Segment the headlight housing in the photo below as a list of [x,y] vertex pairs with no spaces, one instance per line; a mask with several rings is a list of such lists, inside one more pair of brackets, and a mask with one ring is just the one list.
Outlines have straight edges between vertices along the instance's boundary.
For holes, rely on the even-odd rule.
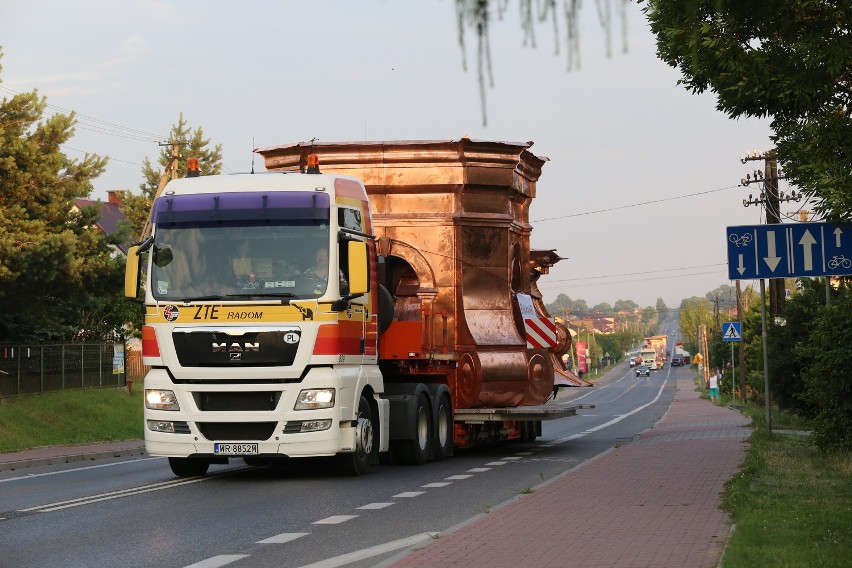
[[335,403],[335,389],[330,388],[324,389],[308,389],[300,391],[294,406],[294,410],[303,410],[316,409],[333,408]]
[[147,409],[162,410],[179,410],[180,408],[175,394],[172,390],[149,389],[145,389],[145,404]]

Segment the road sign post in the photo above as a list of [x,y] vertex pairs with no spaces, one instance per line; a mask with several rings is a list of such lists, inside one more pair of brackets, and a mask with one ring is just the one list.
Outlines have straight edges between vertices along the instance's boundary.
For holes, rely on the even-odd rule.
[[722,325],[722,337],[723,341],[731,343],[731,358],[732,380],[732,398],[734,398],[735,386],[735,376],[734,353],[734,344],[742,341],[742,333],[741,322],[724,322]]
[[836,276],[852,274],[852,226],[842,226],[825,223],[795,223],[783,224],[727,227],[726,238],[728,257],[729,276],[730,280],[789,278],[824,276]]
[[[825,223],[794,223],[727,227],[726,235],[729,275],[730,280],[759,279],[761,290],[761,313],[767,430],[771,436],[771,423],[765,302],[765,279],[852,275],[852,226],[841,226]],[[828,277],[826,283],[828,291]]]

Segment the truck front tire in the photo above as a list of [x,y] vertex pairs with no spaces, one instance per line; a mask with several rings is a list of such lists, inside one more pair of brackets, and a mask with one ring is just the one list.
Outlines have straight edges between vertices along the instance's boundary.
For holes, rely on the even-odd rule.
[[351,453],[337,454],[336,459],[339,470],[343,475],[360,476],[367,472],[375,445],[375,433],[371,407],[366,397],[362,395],[359,400],[356,430],[356,444],[355,451]]

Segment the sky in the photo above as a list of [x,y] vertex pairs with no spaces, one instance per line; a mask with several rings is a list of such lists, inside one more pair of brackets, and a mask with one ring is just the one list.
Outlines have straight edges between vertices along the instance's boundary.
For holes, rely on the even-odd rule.
[[[35,89],[48,100],[48,113],[78,113],[77,132],[63,148],[69,157],[81,159],[86,152],[111,157],[106,172],[94,181],[93,199],[105,199],[108,189],[140,190],[143,159],[154,161],[181,113],[192,129],[200,127],[213,144],[221,144],[226,173],[251,171],[254,149],[302,141],[473,139],[533,143],[532,153],[547,158],[530,211],[532,248],[554,250],[563,258],[538,284],[547,303],[562,294],[594,305],[630,299],[644,308],[662,298],[669,307],[728,283],[725,227],[763,223],[763,208],[742,204],[758,188],[737,187],[761,162],[740,163],[745,152],[772,148],[768,119],[732,119],[717,110],[713,93],[693,94],[677,84],[680,74],[656,58],[655,40],[638,5],[629,1],[620,20],[617,0],[599,0],[602,6],[613,5],[610,56],[595,2],[585,2],[579,17],[579,62],[569,71],[562,0],[558,0],[557,36],[550,21],[536,25],[535,47],[521,32],[518,0],[509,0],[505,13],[489,22],[493,87],[486,89],[486,126],[476,77],[477,38],[466,28],[464,49],[460,46],[454,0],[253,0],[245,3],[220,0],[0,0],[0,99]],[[781,212],[793,215],[802,205],[791,201]],[[262,158],[255,157],[254,168],[263,171]]]

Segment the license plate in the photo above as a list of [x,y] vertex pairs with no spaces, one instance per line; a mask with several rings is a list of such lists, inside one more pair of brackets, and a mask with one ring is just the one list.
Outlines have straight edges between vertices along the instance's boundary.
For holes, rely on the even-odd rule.
[[254,443],[214,443],[214,454],[221,455],[254,455],[258,454],[258,444]]

